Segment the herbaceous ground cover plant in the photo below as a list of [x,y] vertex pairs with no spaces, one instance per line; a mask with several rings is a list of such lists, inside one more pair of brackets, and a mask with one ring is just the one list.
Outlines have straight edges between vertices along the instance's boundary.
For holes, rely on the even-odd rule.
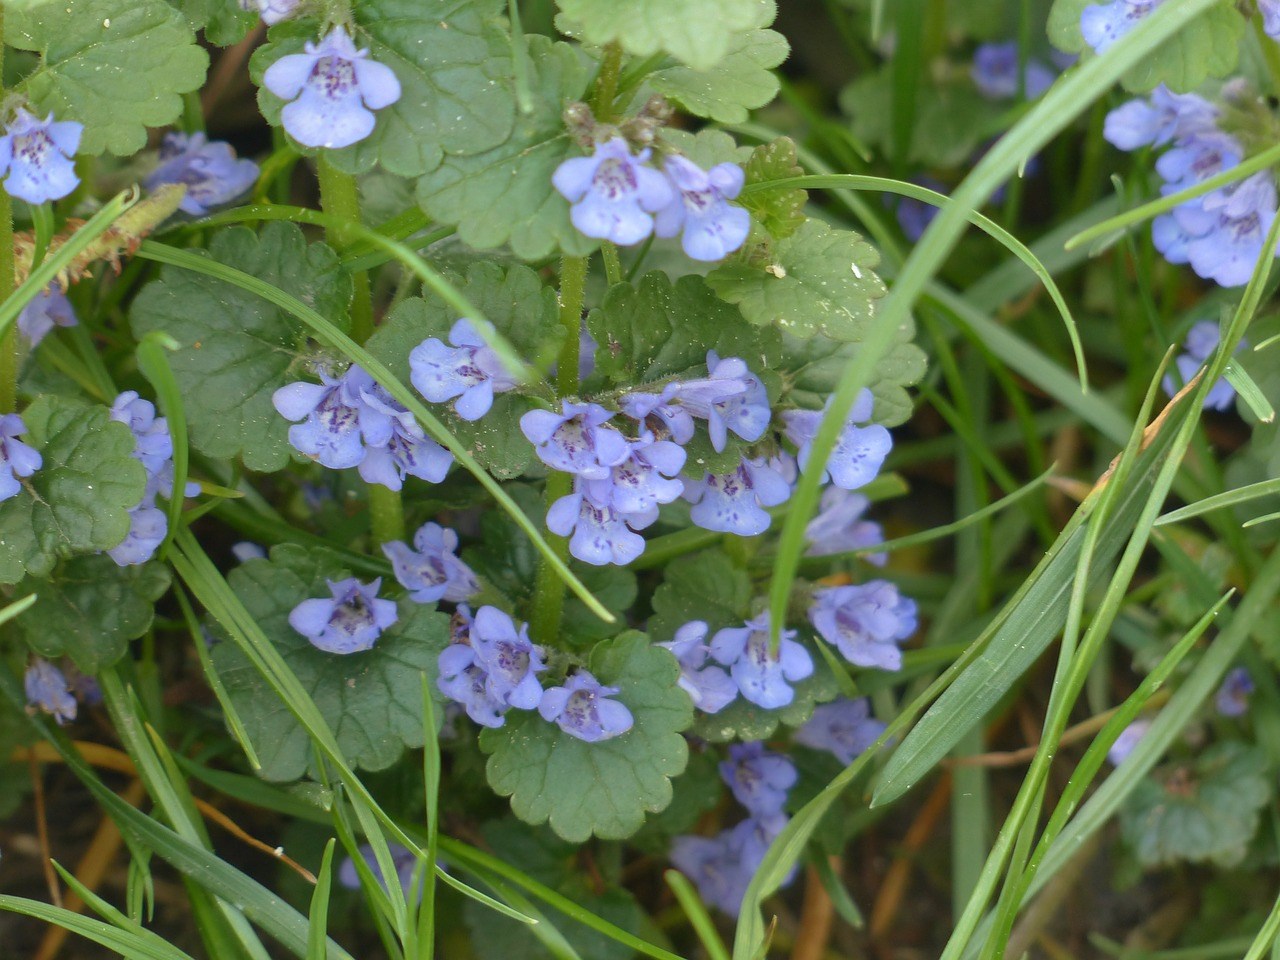
[[1280,925],[1280,632],[1280,314],[1279,310],[1280,2],[1250,0],[1,0],[0,52],[0,954],[27,957],[565,960],[822,960],[829,957],[1274,957]]

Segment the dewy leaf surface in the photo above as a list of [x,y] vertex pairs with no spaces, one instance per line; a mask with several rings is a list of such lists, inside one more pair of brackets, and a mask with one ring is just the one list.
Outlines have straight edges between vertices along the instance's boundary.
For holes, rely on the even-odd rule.
[[134,436],[126,425],[109,420],[107,408],[48,394],[32,403],[22,414],[29,433],[22,439],[41,453],[44,462],[18,494],[0,503],[0,583],[16,583],[26,575],[40,577],[50,573],[58,557],[107,550],[122,543],[130,527],[128,511],[142,499],[146,480],[142,464],[133,458]]
[[[764,264],[740,260],[727,262],[708,275],[707,282],[722,299],[738,305],[747,321],[759,325],[773,324],[783,331],[803,339],[821,334],[835,340],[854,342],[864,339],[876,316],[876,303],[886,294],[885,286],[874,270],[880,259],[874,248],[857,233],[833,228],[811,219],[794,234],[778,242]],[[912,330],[905,324],[899,340],[910,340]]]
[[663,69],[651,75],[650,81],[654,89],[677,103],[691,114],[723,123],[741,123],[748,119],[749,111],[764,106],[773,100],[779,90],[779,81],[773,70],[787,58],[790,48],[786,39],[774,30],[747,30],[732,37],[730,49],[721,61],[708,70],[695,70],[683,65]]
[[516,256],[526,260],[538,260],[559,250],[572,255],[586,255],[599,243],[582,235],[569,221],[569,204],[552,186],[552,176],[562,161],[583,153],[566,131],[562,117],[565,105],[582,97],[590,74],[584,58],[570,46],[539,36],[528,37],[533,111],[516,118],[514,132],[504,142],[484,152],[446,157],[441,165],[419,180],[416,193],[419,205],[434,219],[458,225],[461,239],[476,249],[489,249],[508,243]]
[[[166,265],[158,282],[148,283],[130,310],[133,332],[139,339],[154,330],[164,331],[181,344],[168,358],[183,395],[192,447],[216,459],[242,458],[249,470],[280,470],[289,460],[288,423],[272,407],[271,394],[286,383],[315,378],[297,363],[306,347],[306,329],[298,320],[255,294],[212,277]],[[246,228],[232,228],[215,235],[208,254],[218,262],[242,271],[295,296],[344,328],[351,286],[332,249],[320,242],[308,243],[295,224],[279,222],[265,225],[259,235]]]
[[[376,112],[376,127],[368,138],[339,150],[325,150],[325,157],[341,170],[354,173],[370,171],[376,164],[397,175],[414,178],[436,168],[446,156],[468,156],[489,150],[509,139],[515,116],[510,41],[500,17],[506,6],[501,0],[364,0],[352,5],[356,46],[369,49],[369,57],[393,69],[402,88],[399,101]],[[255,52],[250,68],[254,81],[260,84],[263,72],[281,56],[302,52],[306,40],[315,40],[321,25],[312,20],[282,23],[271,30],[269,43]],[[259,89],[259,103],[266,118],[278,126],[283,102],[264,87]]]
[[663,50],[696,70],[708,70],[724,58],[731,48],[733,32],[746,30],[772,22],[776,7],[774,0],[559,0],[559,8],[589,43],[598,44],[616,41],[629,53],[645,57]]
[[498,794],[511,797],[512,810],[523,820],[536,824],[546,822],[564,839],[579,843],[594,835],[608,840],[628,837],[641,826],[647,813],[662,811],[672,799],[671,778],[683,772],[687,759],[687,744],[680,734],[692,721],[691,700],[677,685],[679,667],[670,653],[651,644],[645,635],[631,632],[598,645],[592,653],[590,670],[602,683],[622,688],[616,698],[630,709],[635,722],[630,732],[600,743],[587,743],[568,735],[533,711],[510,710],[504,727],[481,732],[480,747],[491,755],[487,765],[488,780]]
[[[438,653],[448,643],[449,619],[433,607],[400,600],[398,621],[380,635],[372,650],[348,655],[330,654],[316,648],[288,624],[289,612],[304,599],[331,596],[325,581],[345,578],[349,574],[332,560],[291,544],[274,548],[269,559],[254,559],[234,569],[227,582],[300,680],[334,733],[344,756],[350,763],[367,770],[382,770],[397,762],[405,749],[423,745],[422,673],[434,692]],[[261,776],[279,781],[300,778],[311,766],[312,750],[304,728],[235,645],[223,641],[214,648],[214,661],[262,764]]]
[[67,654],[83,672],[92,674],[115,663],[126,651],[128,642],[143,635],[152,625],[155,601],[167,590],[170,580],[168,567],[156,562],[121,567],[106,555],[76,558],[60,566],[54,579],[27,584],[38,596],[35,604],[14,621],[19,632],[34,651],[48,659]]
[[162,127],[175,121],[182,114],[182,96],[203,84],[209,56],[197,45],[193,29],[182,15],[163,0],[62,0],[23,11],[11,10],[6,24],[5,41],[16,47],[41,53],[41,63],[18,88],[30,98],[34,112],[42,116],[51,111],[58,120],[75,120],[85,125],[78,152],[94,156],[105,151],[124,157],[145,147],[148,127]]

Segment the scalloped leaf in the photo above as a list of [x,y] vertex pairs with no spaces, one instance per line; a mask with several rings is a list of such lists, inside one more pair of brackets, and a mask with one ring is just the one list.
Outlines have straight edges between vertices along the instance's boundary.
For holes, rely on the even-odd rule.
[[[432,606],[400,600],[398,621],[381,634],[372,650],[346,655],[321,652],[287,623],[294,606],[308,598],[329,596],[326,581],[344,578],[350,574],[327,556],[288,544],[273,548],[269,559],[253,559],[230,572],[227,582],[297,676],[331,728],[347,761],[365,770],[383,770],[393,765],[407,748],[420,747],[424,743],[421,677],[424,673],[434,694],[438,654],[449,643],[449,618]],[[263,767],[258,773],[267,780],[281,781],[297,779],[314,767],[308,734],[237,646],[225,640],[214,647],[213,660]]]
[[107,409],[56,395],[46,395],[33,402],[22,414],[29,433],[21,439],[42,453],[43,463],[18,494],[0,503],[0,583],[17,583],[26,575],[42,577],[52,571],[58,557],[103,551],[121,544],[130,528],[129,510],[141,501],[147,481],[143,465],[132,456],[136,440],[128,426],[110,420]]
[[643,634],[630,632],[598,645],[592,653],[590,670],[603,683],[622,688],[616,698],[631,710],[635,722],[630,732],[600,743],[586,743],[565,733],[533,711],[510,711],[503,727],[482,731],[479,745],[490,757],[486,766],[489,783],[498,794],[510,797],[513,812],[533,825],[547,822],[560,837],[580,843],[594,835],[608,840],[630,837],[643,824],[646,814],[662,811],[672,800],[671,778],[684,771],[689,750],[681,732],[693,722],[690,699],[677,685],[679,666],[666,650],[653,646]]
[[785,61],[791,48],[785,37],[775,31],[764,29],[746,31],[732,36],[729,50],[721,61],[708,70],[696,70],[680,65],[657,71],[648,78],[654,90],[670,98],[691,114],[722,123],[741,123],[747,120],[750,111],[768,105],[777,96],[779,81],[773,70]]
[[204,81],[209,56],[197,45],[193,28],[183,15],[162,0],[65,0],[9,13],[4,40],[10,45],[41,54],[40,64],[19,86],[40,116],[52,111],[58,120],[75,120],[85,125],[78,152],[93,156],[107,151],[122,157],[132,154],[146,146],[148,127],[166,126],[182,116],[182,94],[198,89]]

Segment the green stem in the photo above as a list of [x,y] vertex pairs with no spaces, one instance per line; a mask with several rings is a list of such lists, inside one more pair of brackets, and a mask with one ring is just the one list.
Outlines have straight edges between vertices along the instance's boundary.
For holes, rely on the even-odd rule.
[[[353,175],[336,170],[324,155],[318,158],[317,168],[322,208],[326,214],[353,223],[361,223],[357,183]],[[371,535],[376,545],[405,538],[404,512],[400,492],[391,490],[379,484],[368,484],[368,495]],[[351,271],[353,290],[351,306],[351,338],[362,346],[373,333],[373,313],[370,281],[366,271]],[[330,243],[340,254],[352,245],[352,241],[340,228],[327,231]]]
[[624,278],[617,246],[612,241],[604,241],[601,248],[607,284],[610,288],[622,282]]
[[[556,390],[560,398],[576,394],[579,385],[578,376],[581,317],[585,294],[587,259],[582,257],[565,257],[562,263],[560,283],[560,319],[564,336],[557,362]],[[564,603],[565,583],[546,558],[539,562],[531,621],[531,633],[537,642],[548,642],[558,634]],[[545,504],[548,510],[559,499],[570,494],[572,487],[572,477],[566,473],[552,470],[548,475],[545,492]],[[544,534],[553,551],[563,560],[568,561],[568,540],[548,532]]]
[[[16,412],[18,368],[18,332],[16,324],[11,324],[6,332],[0,336],[0,413]],[[0,190],[0,302],[4,301],[13,293],[15,285],[15,268],[14,264],[12,202],[10,195],[5,190]],[[2,76],[4,48],[3,37],[4,29],[3,10],[0,6],[0,76]]]
[[610,122],[614,117],[613,107],[617,94],[623,54],[620,45],[616,42],[611,42],[605,47],[602,63],[594,84],[593,110],[596,120],[603,123]]

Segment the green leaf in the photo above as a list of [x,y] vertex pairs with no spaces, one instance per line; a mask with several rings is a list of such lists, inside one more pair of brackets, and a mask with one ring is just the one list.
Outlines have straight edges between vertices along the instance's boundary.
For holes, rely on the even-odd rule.
[[[376,127],[369,137],[344,149],[324,151],[327,159],[343,172],[363,173],[378,165],[395,174],[414,177],[435,169],[446,156],[469,156],[492,149],[510,138],[515,115],[510,42],[498,13],[506,9],[501,0],[439,0],[430,4],[415,0],[365,0],[351,6],[356,44],[369,50],[369,57],[392,68],[403,90],[397,102],[376,112]],[[251,76],[260,87],[258,97],[264,117],[278,126],[284,102],[260,85],[263,72],[280,57],[301,52],[306,41],[313,40],[320,26],[313,20],[283,22],[270,30],[270,42],[256,51],[250,63]]]
[[[192,446],[213,459],[242,458],[249,470],[278,471],[289,461],[292,449],[287,442],[288,423],[276,412],[270,399],[275,390],[289,382],[311,377],[295,367],[306,348],[306,327],[282,309],[239,287],[188,270],[166,266],[158,281],[146,285],[131,307],[131,326],[137,339],[159,329],[176,339],[181,347],[168,357],[182,391]],[[232,228],[215,234],[208,253],[213,260],[243,271],[292,294],[344,327],[351,286],[334,252],[322,242],[308,243],[298,225],[275,221],[264,226],[259,236],[246,228]]]
[[128,510],[141,502],[146,482],[145,469],[132,455],[136,439],[126,425],[110,420],[107,409],[48,394],[33,402],[22,414],[29,433],[22,439],[42,454],[43,463],[18,494],[0,504],[0,583],[16,583],[27,574],[40,578],[50,572],[59,556],[104,551],[122,543],[130,527]]
[[258,22],[259,17],[256,9],[246,9],[236,0],[167,0],[170,4],[183,14],[193,30],[203,29],[206,39],[217,46],[228,46],[240,42]]
[[[555,291],[545,285],[534,271],[515,263],[506,267],[490,262],[473,263],[456,288],[481,310],[524,359],[549,363],[558,350],[564,332],[558,320],[558,303]],[[492,409],[478,421],[468,422],[454,414],[451,403],[430,406],[479,463],[501,480],[519,476],[533,459],[533,449],[519,428],[519,418],[534,405],[526,398],[515,393],[496,395]],[[410,377],[408,357],[411,350],[429,336],[447,343],[449,330],[459,318],[457,311],[429,292],[425,298],[410,298],[396,307],[367,343],[368,350],[406,383]]]
[[[1236,66],[1246,22],[1233,2],[1222,0],[1145,57],[1122,76],[1120,81],[1124,88],[1134,93],[1147,93],[1162,83],[1178,92],[1189,92],[1200,86],[1207,78],[1226,77]],[[1080,30],[1081,12],[1096,0],[1056,0],[1050,13],[1047,27],[1049,38],[1054,45],[1068,53],[1083,53],[1089,49]]]
[[78,152],[92,156],[107,151],[124,157],[146,146],[147,128],[169,125],[183,113],[182,94],[198,89],[204,81],[209,56],[196,44],[193,30],[182,15],[162,0],[67,0],[10,13],[4,38],[9,45],[41,54],[40,65],[20,85],[38,115],[53,112],[58,120],[75,120],[85,125]]
[[[750,194],[739,202],[751,213],[752,220],[777,241],[793,235],[807,220],[803,210],[808,199],[808,191],[798,189],[770,190]],[[804,169],[798,162],[795,143],[789,138],[783,137],[756,147],[744,167],[745,183],[750,184],[776,181],[804,175]]]
[[669,642],[680,627],[693,620],[707,621],[711,634],[722,627],[740,627],[751,615],[752,586],[746,572],[735,566],[726,554],[719,550],[709,550],[680,558],[667,565],[663,583],[655,590],[652,601],[654,614],[648,625],[648,632],[655,642]]
[[[982,142],[1000,132],[999,121],[1006,107],[983,98],[965,76],[962,82],[920,85],[916,92],[916,115],[906,159],[918,166],[949,168],[964,165]],[[894,148],[894,129],[891,112],[883,106],[893,101],[893,70],[886,68],[867,74],[845,87],[839,98],[841,110],[852,119],[852,134],[858,141],[878,147],[883,155],[892,155]]]
[[646,814],[663,810],[672,799],[671,778],[684,771],[688,746],[680,734],[692,721],[691,700],[677,685],[679,666],[669,652],[651,645],[644,634],[629,632],[594,648],[589,669],[601,682],[622,689],[616,698],[630,709],[635,721],[633,728],[621,736],[598,743],[587,743],[567,734],[534,712],[510,711],[503,727],[481,732],[480,747],[491,755],[487,765],[488,780],[498,794],[509,797],[516,816],[532,824],[547,822],[563,838],[578,843],[594,835],[608,840],[631,836],[642,824]]
[[584,236],[569,222],[569,204],[552,186],[552,175],[562,162],[583,152],[566,131],[562,117],[566,104],[582,98],[590,75],[578,50],[540,36],[528,37],[530,59],[529,82],[534,109],[517,117],[514,132],[505,141],[484,152],[452,155],[417,182],[417,203],[435,220],[458,225],[460,238],[475,249],[491,249],[508,243],[517,257],[537,261],[559,250],[571,255],[587,255],[599,242]]
[[587,42],[598,46],[616,40],[626,52],[645,57],[663,50],[696,70],[709,70],[729,53],[735,33],[771,24],[776,11],[774,0],[558,0],[561,11]]
[[1144,866],[1151,867],[1184,861],[1230,867],[1240,863],[1258,827],[1261,812],[1273,795],[1272,778],[1264,751],[1234,741],[1215,743],[1193,762],[1174,766],[1139,782],[1120,813],[1123,833]]
[[[786,396],[800,406],[809,409],[820,409],[834,390],[842,372],[851,363],[859,348],[857,344],[839,343],[820,336],[803,341],[787,336],[784,340],[785,358],[780,368],[788,385]],[[875,397],[873,420],[890,427],[907,422],[914,409],[912,398],[905,388],[920,382],[926,370],[927,358],[923,351],[912,342],[901,342],[894,347],[876,367],[876,378],[869,386]]]
[[[790,236],[778,242],[765,264],[739,260],[726,262],[708,275],[707,282],[722,299],[738,305],[747,321],[759,325],[775,324],[785,332],[804,339],[820,334],[836,340],[855,342],[862,340],[876,317],[876,302],[886,294],[885,286],[874,270],[880,259],[875,249],[856,232],[836,229],[812,219]],[[897,339],[900,343],[911,338],[912,328],[904,323]]]
[[[329,596],[326,581],[342,579],[349,574],[327,557],[290,544],[273,548],[270,560],[251,560],[229,573],[228,583],[300,681],[335,734],[344,759],[366,770],[382,770],[396,763],[405,749],[423,745],[422,673],[434,691],[437,655],[448,644],[449,619],[432,607],[401,600],[398,621],[381,635],[371,651],[347,655],[323,653],[290,627],[287,616],[304,599]],[[263,765],[260,773],[266,779],[279,781],[300,778],[314,764],[307,734],[296,718],[275,695],[238,647],[226,642],[216,645],[212,658]]]
[[93,674],[115,663],[126,651],[128,642],[143,635],[151,627],[155,602],[166,592],[170,581],[169,569],[158,562],[122,567],[108,556],[89,556],[71,560],[60,567],[54,579],[28,582],[27,587],[38,596],[34,605],[14,622],[30,648],[46,658],[68,655],[83,672]]
[[595,377],[614,385],[639,386],[677,377],[706,375],[706,351],[715,349],[721,356],[739,356],[759,375],[770,369],[780,355],[780,339],[773,330],[758,330],[745,323],[739,311],[716,297],[703,278],[683,275],[674,285],[665,273],[653,272],[642,277],[637,285],[621,284],[611,287],[602,305],[588,316],[588,328],[598,345]]
[[778,94],[779,82],[773,70],[787,58],[790,49],[786,38],[774,30],[748,30],[737,34],[730,39],[730,49],[721,61],[708,70],[697,70],[680,65],[658,71],[648,78],[654,89],[677,103],[691,114],[722,123],[742,123],[748,119],[749,111],[765,106]]

